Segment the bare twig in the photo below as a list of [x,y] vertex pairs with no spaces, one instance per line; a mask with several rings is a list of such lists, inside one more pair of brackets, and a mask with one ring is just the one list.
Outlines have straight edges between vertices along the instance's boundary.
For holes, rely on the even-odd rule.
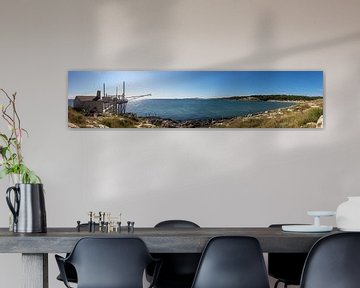
[[[3,119],[7,122],[11,129],[11,134],[9,138],[8,139],[8,146],[13,146],[15,149],[17,157],[17,163],[19,164],[21,163],[23,159],[21,151],[21,121],[16,109],[16,93],[13,93],[11,98],[9,95],[4,89],[0,89],[0,91],[4,93],[4,94],[8,100],[9,101],[7,105],[2,108],[2,115]],[[9,115],[8,110],[11,106],[12,110],[12,117]]]

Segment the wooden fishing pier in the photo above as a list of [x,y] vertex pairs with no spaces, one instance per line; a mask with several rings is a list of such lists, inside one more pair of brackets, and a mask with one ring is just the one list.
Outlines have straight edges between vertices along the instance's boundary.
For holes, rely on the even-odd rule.
[[129,101],[148,96],[150,96],[153,94],[146,94],[126,97],[125,92],[125,80],[122,85],[122,94],[118,94],[118,87],[116,87],[116,93],[112,95],[106,93],[106,86],[104,82],[102,94],[100,90],[98,90],[96,96],[76,96],[74,100],[74,109],[81,111],[88,115],[95,115],[99,114],[108,113],[119,115],[126,113],[126,106]]

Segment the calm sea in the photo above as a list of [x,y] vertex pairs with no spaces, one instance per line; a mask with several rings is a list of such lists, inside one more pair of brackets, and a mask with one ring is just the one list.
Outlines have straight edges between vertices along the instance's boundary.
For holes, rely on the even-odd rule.
[[243,101],[220,99],[145,99],[141,100],[130,101],[127,105],[126,112],[136,113],[139,116],[156,116],[166,119],[170,119],[182,121],[187,120],[214,119],[230,118],[238,116],[244,116],[250,114],[262,112],[275,109],[287,107],[294,104],[291,102],[269,102]]

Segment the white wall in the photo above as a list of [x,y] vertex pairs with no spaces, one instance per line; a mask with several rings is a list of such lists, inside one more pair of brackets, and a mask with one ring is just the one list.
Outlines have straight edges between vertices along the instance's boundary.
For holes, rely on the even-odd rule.
[[[78,219],[85,220],[88,210],[104,210],[123,213],[125,220],[134,220],[137,226],[151,226],[164,218],[186,218],[197,222],[202,226],[265,226],[277,222],[310,222],[305,211],[313,209],[332,210],[349,195],[359,195],[360,156],[358,152],[360,139],[359,123],[360,21],[358,14],[360,2],[356,0],[312,0],[298,1],[276,0],[191,0],[115,1],[79,0],[75,1],[23,0],[0,0],[0,86],[9,91],[17,91],[20,111],[24,127],[29,130],[30,136],[23,145],[27,163],[42,176],[46,189],[48,226],[73,226]],[[325,107],[326,127],[322,130],[140,130],[68,130],[67,125],[67,70],[91,69],[118,70],[132,69],[181,70],[187,69],[264,70],[325,70]],[[0,277],[4,286],[19,287],[20,259],[19,255],[0,255]],[[0,206],[0,226],[7,226],[8,214],[4,194]],[[51,256],[50,287],[62,287],[54,278],[57,273]],[[1,181],[1,191],[7,187],[7,181]]]

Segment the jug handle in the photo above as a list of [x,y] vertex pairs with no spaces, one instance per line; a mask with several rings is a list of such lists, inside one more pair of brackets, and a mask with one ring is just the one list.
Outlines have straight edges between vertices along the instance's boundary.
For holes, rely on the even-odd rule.
[[[20,194],[19,189],[17,189],[14,185],[13,187],[9,187],[6,192],[6,200],[10,210],[12,213],[14,217],[14,223],[17,223],[18,219],[19,211],[20,199]],[[14,205],[12,204],[10,196],[11,196],[11,191],[14,191]]]

